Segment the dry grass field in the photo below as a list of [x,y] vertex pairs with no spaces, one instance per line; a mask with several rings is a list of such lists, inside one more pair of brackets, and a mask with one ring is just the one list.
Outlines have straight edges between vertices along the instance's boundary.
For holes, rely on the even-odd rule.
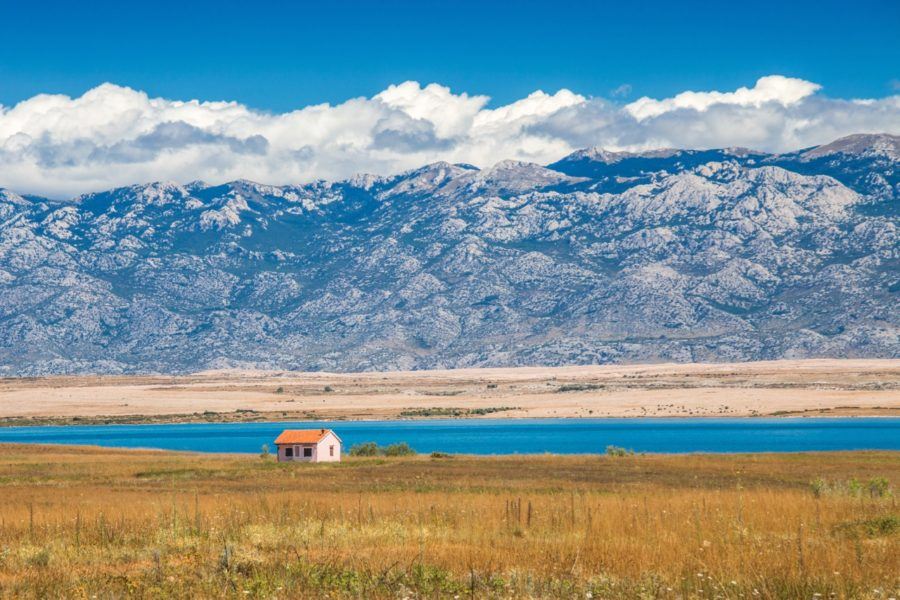
[[900,415],[900,360],[834,360],[830,359],[729,364],[674,364],[512,368],[346,374],[230,371],[177,376],[72,376],[0,379],[0,424],[115,422],[166,422],[325,419],[389,419],[433,416],[522,418],[527,417],[740,416],[775,415]]
[[891,598],[900,592],[900,510],[890,490],[900,484],[900,454],[885,452],[773,455],[429,457],[351,459],[332,465],[277,464],[259,457],[186,454],[65,447],[0,445],[0,598],[224,597],[471,598],[501,597],[630,598]]

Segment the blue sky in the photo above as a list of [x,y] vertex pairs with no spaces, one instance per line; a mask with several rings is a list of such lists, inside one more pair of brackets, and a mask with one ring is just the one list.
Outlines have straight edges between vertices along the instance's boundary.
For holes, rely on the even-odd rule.
[[106,80],[168,98],[238,101],[260,110],[283,111],[318,102],[338,103],[354,96],[370,96],[401,81],[438,82],[454,90],[491,96],[493,105],[510,102],[540,88],[550,93],[564,87],[582,95],[607,97],[619,86],[631,86],[626,99],[669,96],[684,90],[733,89],[772,73],[818,82],[829,97],[881,97],[895,93],[900,71],[900,2],[885,0],[770,2],[682,2],[649,0],[630,2],[517,1],[513,2],[428,1],[410,2],[238,2],[199,0],[172,2],[31,2],[0,0],[0,103],[8,106],[44,91],[76,96]]

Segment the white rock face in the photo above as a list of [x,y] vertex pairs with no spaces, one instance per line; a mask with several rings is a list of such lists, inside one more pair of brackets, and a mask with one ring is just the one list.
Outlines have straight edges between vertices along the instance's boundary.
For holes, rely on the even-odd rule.
[[703,361],[817,357],[900,357],[900,225],[896,136],[852,136],[820,148],[775,157],[745,150],[668,150],[638,154],[583,150],[549,167],[507,160],[482,172],[470,166],[438,163],[392,177],[361,176],[342,182],[279,187],[241,181],[223,185],[157,183],[118,189],[61,203],[0,190],[0,375],[82,372],[181,372],[232,365],[285,369],[375,370],[475,366],[580,364],[638,360]]

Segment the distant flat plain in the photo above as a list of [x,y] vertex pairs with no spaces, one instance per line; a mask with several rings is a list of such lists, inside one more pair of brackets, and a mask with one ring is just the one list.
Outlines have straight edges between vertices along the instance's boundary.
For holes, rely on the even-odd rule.
[[807,416],[900,415],[900,360],[826,360],[792,360],[746,363],[625,365],[505,368],[335,374],[268,371],[214,371],[175,376],[66,376],[0,379],[0,419],[5,424],[103,422],[234,421],[300,419],[379,419],[435,417],[584,418],[588,417]]

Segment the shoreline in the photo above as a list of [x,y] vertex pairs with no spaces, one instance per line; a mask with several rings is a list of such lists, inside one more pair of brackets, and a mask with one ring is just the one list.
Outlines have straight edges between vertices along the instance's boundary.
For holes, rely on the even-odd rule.
[[[348,454],[336,463],[311,463],[297,462],[277,463],[273,458],[266,461],[282,465],[286,468],[333,468],[339,464],[375,462],[388,460],[411,461],[440,461],[456,459],[473,460],[492,460],[542,458],[607,458],[611,460],[626,458],[638,459],[643,458],[714,457],[768,457],[840,455],[900,455],[900,449],[870,448],[855,449],[789,450],[735,451],[686,451],[680,452],[632,451],[620,456],[613,456],[606,452],[528,452],[486,453],[418,452],[400,457],[378,456],[352,456]],[[214,451],[172,449],[144,446],[121,446],[90,444],[75,444],[25,441],[21,442],[0,441],[0,455],[10,450],[33,450],[38,451],[63,450],[84,454],[112,454],[116,453],[137,454],[161,454],[165,456],[194,456],[259,460],[260,453],[256,451],[241,452],[237,451],[220,452]]]
[[25,427],[56,427],[122,425],[165,425],[220,424],[281,423],[333,423],[463,421],[496,420],[518,421],[559,420],[585,421],[598,420],[714,420],[722,419],[737,420],[780,419],[867,419],[900,418],[900,407],[874,407],[863,409],[859,407],[837,407],[848,411],[836,412],[832,409],[823,409],[799,411],[784,411],[766,414],[740,415],[651,415],[569,416],[548,417],[540,416],[505,416],[499,413],[459,416],[411,416],[391,418],[358,416],[345,418],[318,418],[271,416],[259,413],[247,418],[241,418],[245,413],[216,413],[220,418],[206,418],[202,415],[121,415],[117,416],[101,415],[86,417],[0,417],[0,428]]

